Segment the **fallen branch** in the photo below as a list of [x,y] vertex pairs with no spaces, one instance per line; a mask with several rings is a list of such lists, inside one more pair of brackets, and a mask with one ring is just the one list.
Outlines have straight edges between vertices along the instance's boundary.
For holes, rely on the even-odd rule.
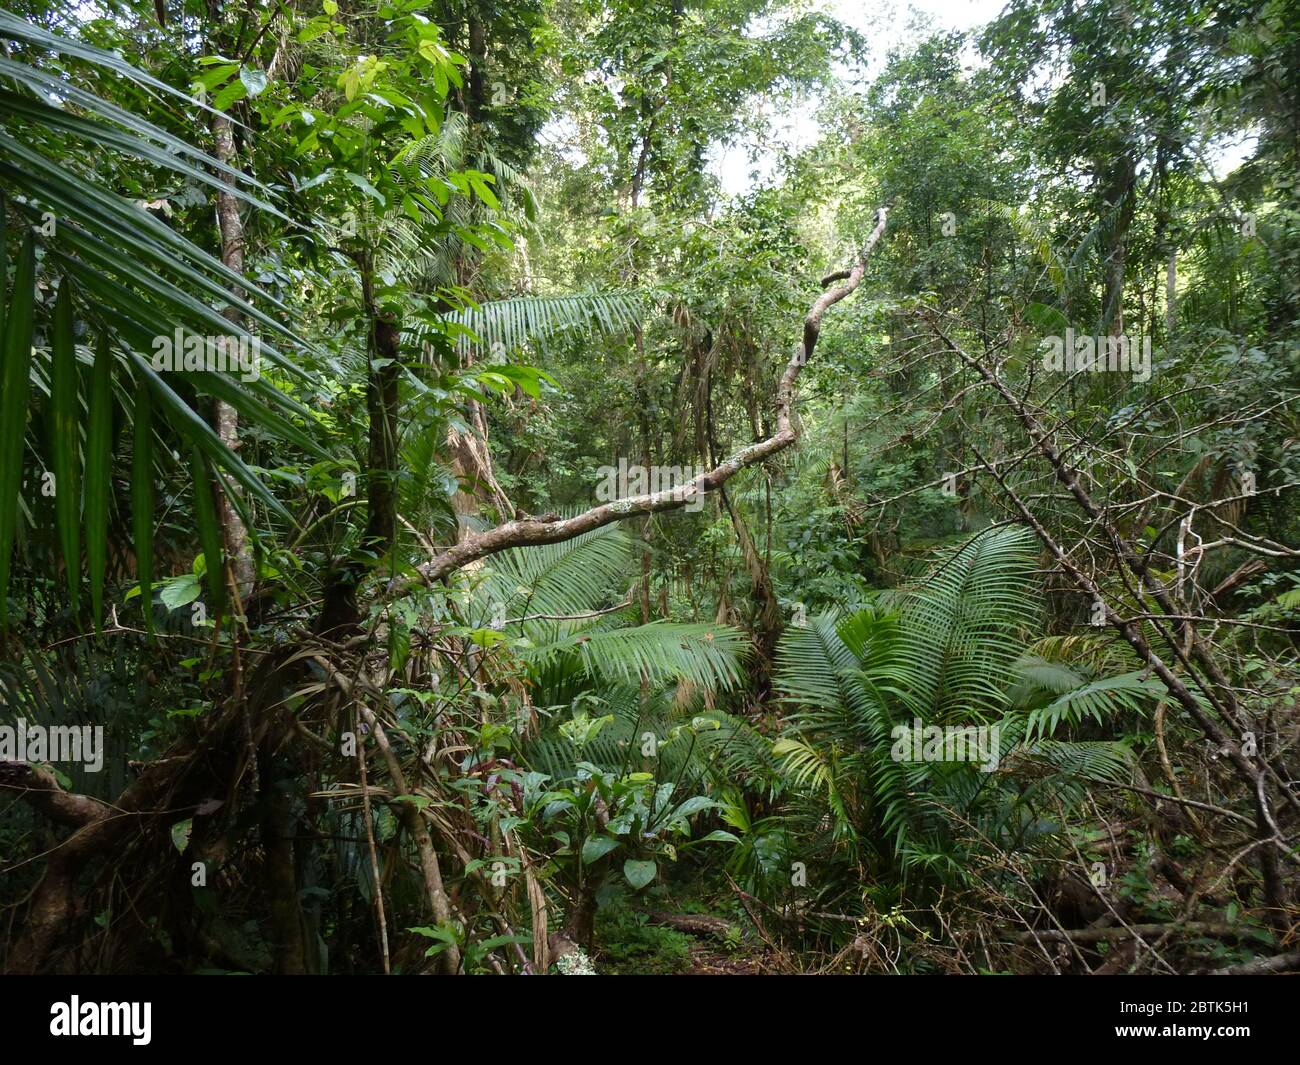
[[668,927],[677,931],[697,936],[711,936],[721,940],[734,925],[724,918],[703,914],[679,914],[660,912],[653,912],[648,915],[649,924]]
[[1263,931],[1238,923],[1234,924],[1220,921],[1213,922],[1159,923],[1123,926],[1095,927],[1073,930],[1046,929],[1019,933],[1015,938],[1017,943],[1032,943],[1037,941],[1060,942],[1083,944],[1129,940],[1138,937],[1157,937],[1180,932],[1217,938],[1239,938],[1249,936],[1264,936]]
[[1285,954],[1263,958],[1257,958],[1250,961],[1214,970],[1210,975],[1260,975],[1296,971],[1300,971],[1300,951],[1295,951]]

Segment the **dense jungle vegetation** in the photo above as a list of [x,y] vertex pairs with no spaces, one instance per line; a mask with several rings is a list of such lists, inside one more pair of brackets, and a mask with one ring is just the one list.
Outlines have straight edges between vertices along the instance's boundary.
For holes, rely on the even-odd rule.
[[101,0],[11,3],[0,21],[0,964],[7,973],[916,974],[1300,972],[1300,10],[1294,0],[1016,0],[973,30],[885,5],[874,17],[804,0]]

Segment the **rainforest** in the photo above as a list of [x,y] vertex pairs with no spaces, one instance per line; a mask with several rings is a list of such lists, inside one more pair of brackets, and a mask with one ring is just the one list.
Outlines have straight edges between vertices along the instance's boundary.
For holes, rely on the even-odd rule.
[[[0,972],[16,976],[361,975],[1265,975],[1300,973],[1300,15],[1296,0],[673,0],[6,0],[0,11]],[[131,1018],[174,1020],[160,998]]]

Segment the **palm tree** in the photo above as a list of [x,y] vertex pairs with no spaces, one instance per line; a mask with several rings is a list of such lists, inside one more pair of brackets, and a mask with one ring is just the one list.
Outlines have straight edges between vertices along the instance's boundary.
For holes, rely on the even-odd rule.
[[[556,760],[562,725],[579,706],[614,716],[584,759],[614,769],[627,763],[627,745],[648,730],[664,741],[680,725],[707,720],[710,737],[695,744],[698,749],[719,747],[742,724],[714,708],[721,695],[741,685],[748,648],[743,632],[724,624],[658,622],[629,626],[632,610],[628,600],[611,602],[609,589],[631,585],[634,541],[622,527],[607,526],[566,542],[512,550],[493,557],[476,579],[468,615],[473,623],[498,629],[515,644],[515,653],[526,668],[532,704],[556,714],[542,724],[530,754],[545,762],[548,773],[567,775],[573,764]],[[681,768],[675,759],[690,743],[663,745],[670,771]]]
[[[93,610],[101,614],[111,490],[113,424],[134,426],[133,530],[137,572],[144,589],[150,585],[153,526],[152,466],[171,459],[173,441],[188,458],[197,521],[214,600],[222,600],[220,546],[211,487],[215,471],[234,480],[254,499],[287,520],[288,515],[259,478],[219,437],[200,412],[217,399],[236,409],[242,422],[323,458],[322,448],[294,419],[310,424],[311,412],[274,382],[312,378],[288,353],[287,344],[310,348],[281,320],[286,308],[131,201],[104,185],[92,168],[76,162],[86,148],[128,156],[224,192],[278,215],[264,187],[161,128],[81,87],[79,64],[87,64],[197,107],[187,96],[106,51],[47,31],[0,9],[0,39],[20,43],[21,59],[0,57],[0,74],[13,86],[0,89],[0,247],[8,225],[23,233],[7,296],[0,294],[3,347],[0,447],[0,622],[6,617],[10,558],[24,503],[19,494],[28,447],[54,476],[58,536],[73,602],[81,582],[83,541]],[[262,328],[257,350],[277,368],[250,381],[226,374],[178,369],[163,376],[152,365],[155,338],[184,334],[254,339],[220,311],[230,307]],[[39,439],[27,429],[31,408],[45,404],[50,435]],[[80,365],[91,368],[86,389],[78,382]],[[233,491],[228,498],[240,509],[246,504]],[[42,296],[57,283],[57,298]]]
[[[991,847],[1013,850],[1052,830],[1042,812],[1076,799],[1083,779],[1126,780],[1132,771],[1129,752],[1122,742],[1053,739],[1089,719],[1108,724],[1119,713],[1140,713],[1165,691],[1162,684],[1137,672],[1097,678],[1084,668],[1046,660],[1028,651],[1037,616],[1034,541],[1027,529],[1009,526],[988,529],[941,557],[921,582],[846,616],[830,611],[786,631],[777,655],[777,687],[792,708],[775,750],[790,784],[810,802],[804,816],[848,864],[873,877],[938,885],[963,883],[973,874],[972,850]],[[996,772],[971,761],[913,761],[899,743],[919,721],[923,725],[986,727],[996,746],[988,760]]]

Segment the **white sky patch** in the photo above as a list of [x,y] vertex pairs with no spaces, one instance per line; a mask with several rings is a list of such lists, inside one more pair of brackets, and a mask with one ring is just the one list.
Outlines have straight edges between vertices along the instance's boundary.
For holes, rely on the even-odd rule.
[[577,123],[570,114],[559,114],[550,118],[543,126],[539,133],[539,140],[545,145],[555,150],[562,160],[571,166],[580,166],[587,160],[580,143],[580,131]]
[[1206,160],[1214,180],[1221,181],[1234,170],[1252,157],[1258,145],[1258,134],[1254,132],[1241,133],[1236,139],[1221,138],[1210,145]]
[[[934,31],[967,31],[981,26],[998,16],[1006,0],[823,0],[821,10],[864,35],[870,49],[867,75],[877,76],[889,51],[914,38],[926,23]],[[821,134],[815,115],[821,101],[814,95],[779,113],[768,104],[768,129],[759,142],[714,147],[710,154],[709,170],[719,179],[724,193],[733,197],[773,180],[781,151],[796,152],[811,146]],[[838,72],[846,81],[852,72],[842,67]],[[765,102],[757,100],[754,105],[762,112]]]
[[[860,32],[870,48],[865,72],[840,65],[835,72],[845,85],[878,76],[890,51],[933,32],[977,30],[997,18],[1007,0],[821,0],[820,10]],[[724,195],[736,197],[775,180],[782,155],[797,153],[814,145],[822,133],[817,117],[822,100],[819,94],[808,94],[792,103],[778,106],[771,101],[756,97],[750,105],[765,121],[765,130],[752,139],[728,145],[714,145],[709,152],[708,171],[718,178]],[[1215,179],[1220,180],[1252,155],[1258,138],[1247,133],[1236,140],[1215,142],[1204,158]],[[576,124],[566,115],[551,119],[544,127],[541,138],[572,164],[580,165],[583,158]],[[965,66],[969,71],[982,61],[972,43],[964,52]]]

